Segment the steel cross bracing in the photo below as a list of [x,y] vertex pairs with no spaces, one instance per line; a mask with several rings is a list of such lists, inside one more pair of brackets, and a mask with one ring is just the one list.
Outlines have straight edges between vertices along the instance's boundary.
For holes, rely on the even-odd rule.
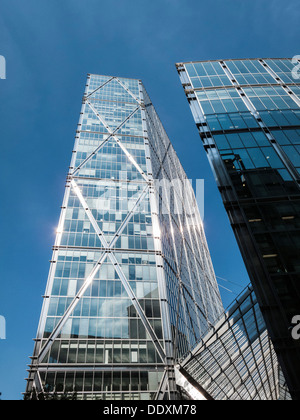
[[[114,133],[101,116],[95,109],[92,104],[88,101],[86,102],[100,121],[105,127],[109,133],[111,137],[115,139],[117,143],[126,155],[127,157],[130,161],[135,167],[145,180],[146,182],[150,182],[147,176],[137,163],[130,153],[127,150],[119,139]],[[120,126],[114,131],[118,131],[124,123],[134,115],[134,113],[141,107],[137,107],[131,115],[122,122],[121,126]]]
[[[72,174],[72,176],[75,176],[78,171],[89,161],[106,145],[111,138],[114,138],[118,143],[119,139],[116,138],[115,134],[137,111],[140,108],[138,107],[117,127],[114,131],[110,133],[109,137],[105,140],[77,167]],[[87,103],[90,107],[94,113],[96,113],[97,116],[100,121],[103,122],[103,120],[97,112],[89,102],[87,100]]]
[[[103,263],[109,258],[137,312],[162,361],[166,363],[166,354],[159,341],[149,321],[139,303],[127,279],[114,254],[114,247],[121,234],[127,226],[133,215],[148,194],[153,197],[153,177],[147,176],[120,140],[116,133],[140,108],[143,113],[143,102],[136,97],[118,78],[112,77],[95,90],[88,95],[85,95],[83,104],[87,104],[109,133],[109,137],[88,156],[73,172],[68,174],[67,186],[71,188],[78,198],[88,218],[100,240],[104,250],[100,258],[86,278],[81,288],[41,349],[38,353],[35,363],[37,365],[42,362],[50,349],[54,341],[58,336],[80,300],[100,269]],[[146,183],[146,186],[114,236],[110,243],[107,242],[85,199],[84,198],[80,189],[76,182],[76,176],[79,171],[112,137],[123,151],[128,159],[141,175]],[[110,83],[112,80],[116,80],[138,103],[137,108],[113,131],[103,118],[93,106],[88,99],[96,92],[97,92]],[[54,249],[56,253],[60,247],[61,233],[66,213],[66,205],[70,192],[70,188],[65,196],[63,208]],[[35,378],[35,386],[42,388],[39,374]],[[75,155],[73,157],[70,169],[74,169]],[[49,292],[45,298],[49,298]],[[41,325],[39,329],[41,336]]]

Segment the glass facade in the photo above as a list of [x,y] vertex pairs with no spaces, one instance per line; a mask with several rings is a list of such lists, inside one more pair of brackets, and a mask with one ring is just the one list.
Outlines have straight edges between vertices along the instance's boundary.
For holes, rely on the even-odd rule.
[[300,343],[292,339],[291,332],[292,317],[299,314],[300,302],[300,232],[300,191],[299,187],[300,173],[300,83],[293,76],[294,65],[290,59],[257,59],[255,60],[229,60],[209,62],[178,63],[177,69],[208,157],[252,282],[257,298],[292,397],[296,399],[300,399]]
[[214,326],[214,327],[186,357],[181,360],[179,370],[186,377],[205,395],[207,400],[291,400],[290,396],[283,378],[273,346],[268,334],[253,288],[249,286],[236,300],[227,311]]
[[107,76],[89,75],[86,86],[57,234],[27,386],[27,397],[32,398],[33,394],[62,396],[76,393],[77,399],[169,399],[178,397],[174,369],[177,360],[197,342],[210,325],[222,313],[222,305],[194,193],[141,81]]

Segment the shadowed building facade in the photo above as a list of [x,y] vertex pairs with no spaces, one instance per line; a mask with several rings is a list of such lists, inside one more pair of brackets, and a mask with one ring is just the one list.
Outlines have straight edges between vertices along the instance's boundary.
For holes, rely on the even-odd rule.
[[243,257],[261,310],[291,394],[294,399],[300,399],[300,343],[292,338],[291,331],[293,318],[300,313],[300,190],[299,186],[300,174],[300,84],[295,71],[297,62],[287,59],[255,59],[253,60],[228,60],[181,63],[177,63],[177,69],[206,152],[217,182],[222,198]]

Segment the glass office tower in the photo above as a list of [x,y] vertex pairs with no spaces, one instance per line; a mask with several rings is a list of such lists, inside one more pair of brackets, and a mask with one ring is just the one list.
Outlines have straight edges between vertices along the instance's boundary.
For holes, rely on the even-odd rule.
[[292,396],[295,400],[300,398],[300,342],[292,339],[291,330],[293,317],[300,314],[300,235],[299,231],[300,199],[299,181],[300,157],[300,85],[295,66],[290,59],[255,59],[251,60],[233,60],[181,63],[177,64],[177,69],[208,157],[252,282],[266,324]]
[[56,394],[58,398],[75,393],[77,399],[171,399],[179,397],[175,381],[174,367],[177,360],[191,348],[222,312],[221,300],[193,190],[147,94],[140,80],[89,75],[84,96],[57,234],[32,362],[30,366],[26,399]]

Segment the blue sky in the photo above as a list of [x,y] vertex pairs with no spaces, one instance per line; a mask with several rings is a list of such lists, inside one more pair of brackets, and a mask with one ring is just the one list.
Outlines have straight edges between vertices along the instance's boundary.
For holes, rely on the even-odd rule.
[[[1,164],[1,212],[0,315],[5,316],[7,324],[7,339],[0,341],[0,391],[3,399],[20,399],[25,388],[26,366],[31,354],[47,278],[55,230],[57,224],[87,73],[94,73],[142,79],[171,140],[189,177],[193,179],[205,178],[205,228],[217,276],[246,285],[248,278],[191,114],[175,68],[175,62],[206,59],[270,57],[291,57],[299,53],[299,33],[300,9],[298,0],[241,0],[146,0],[20,0],[2,0],[0,7],[0,55],[5,56],[7,63],[7,80],[0,80],[1,109],[0,118]],[[222,286],[231,289],[234,293],[221,289],[226,307],[241,289],[233,284],[218,280]]]

